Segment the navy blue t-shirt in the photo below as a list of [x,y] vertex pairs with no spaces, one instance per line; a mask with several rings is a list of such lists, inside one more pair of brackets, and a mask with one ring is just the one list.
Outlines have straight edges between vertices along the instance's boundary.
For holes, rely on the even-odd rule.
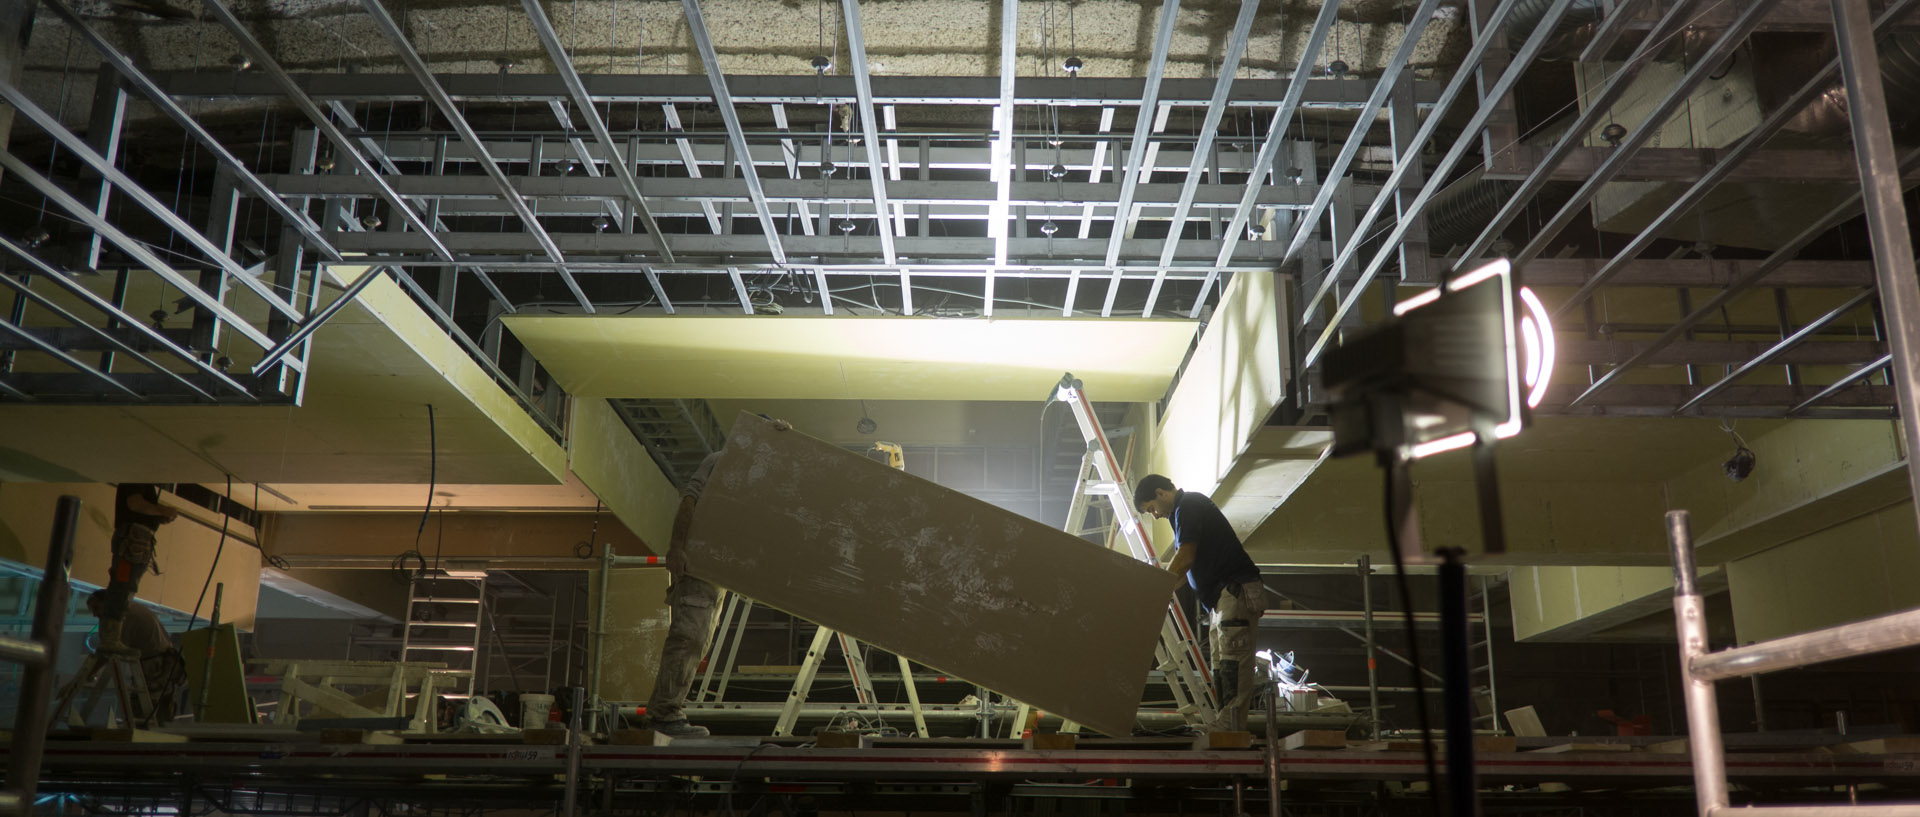
[[1171,521],[1178,548],[1196,544],[1200,548],[1186,575],[1201,604],[1210,610],[1215,609],[1223,586],[1259,580],[1260,573],[1225,517],[1209,498],[1196,492],[1178,491]]

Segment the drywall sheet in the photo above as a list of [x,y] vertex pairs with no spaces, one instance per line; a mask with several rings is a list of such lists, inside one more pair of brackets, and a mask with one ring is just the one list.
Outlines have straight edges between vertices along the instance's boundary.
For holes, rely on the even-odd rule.
[[1164,571],[794,431],[775,431],[769,422],[744,412],[738,417],[697,510],[688,545],[688,570],[723,587],[1111,735],[1129,735],[1175,578]]
[[1034,318],[961,320],[926,318],[737,315],[649,317],[537,316],[523,313],[502,319],[573,397],[635,397],[729,399],[1008,400],[1041,402],[1066,370],[1097,386],[1099,400],[1149,401],[1161,399],[1191,344],[1198,324],[1187,320]]

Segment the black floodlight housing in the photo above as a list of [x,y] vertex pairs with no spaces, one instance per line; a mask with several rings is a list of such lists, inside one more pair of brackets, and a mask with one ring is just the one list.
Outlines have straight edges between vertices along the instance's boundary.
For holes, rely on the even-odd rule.
[[1530,290],[1514,287],[1510,263],[1502,259],[1456,276],[1443,285],[1396,304],[1394,317],[1373,330],[1328,352],[1322,380],[1332,396],[1333,456],[1369,452],[1409,460],[1516,434],[1530,421],[1529,410],[1543,398],[1553,363],[1553,339],[1546,312]]

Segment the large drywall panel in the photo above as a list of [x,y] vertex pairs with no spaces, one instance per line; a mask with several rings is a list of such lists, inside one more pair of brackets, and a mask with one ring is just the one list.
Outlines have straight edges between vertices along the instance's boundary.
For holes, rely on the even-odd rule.
[[775,431],[771,423],[745,414],[738,418],[697,510],[688,547],[688,570],[724,587],[1112,735],[1129,735],[1175,577],[1166,572],[794,431]]
[[[0,479],[64,482],[220,482],[230,475],[236,482],[426,483],[437,453],[438,476],[468,483],[560,483],[565,452],[389,279],[372,284],[317,332],[303,406],[0,406]],[[236,341],[230,350],[238,371],[259,353]],[[329,273],[342,286],[363,274],[358,268],[334,266]],[[161,292],[130,293],[132,303],[161,303]],[[169,327],[185,326],[191,314],[169,318]],[[431,435],[427,406],[434,406]]]
[[960,320],[921,318],[736,316],[619,317],[520,315],[502,320],[574,396],[741,399],[1045,400],[1063,372],[1072,371],[1097,389],[1096,400],[1145,401],[1162,398],[1198,327],[1190,321],[1151,319],[998,319]]

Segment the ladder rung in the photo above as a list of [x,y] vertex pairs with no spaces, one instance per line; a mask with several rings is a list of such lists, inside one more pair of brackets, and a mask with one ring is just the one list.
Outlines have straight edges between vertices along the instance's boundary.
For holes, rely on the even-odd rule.
[[478,604],[482,601],[477,598],[439,597],[411,597],[410,602],[430,602],[464,604]]
[[403,649],[410,650],[445,651],[464,652],[473,652],[477,649],[472,646],[449,646],[427,645],[408,645]]
[[1479,649],[1486,646],[1489,642],[1485,640],[1471,643],[1470,649]]
[[475,628],[480,625],[476,622],[441,622],[409,621],[409,627],[448,627]]

